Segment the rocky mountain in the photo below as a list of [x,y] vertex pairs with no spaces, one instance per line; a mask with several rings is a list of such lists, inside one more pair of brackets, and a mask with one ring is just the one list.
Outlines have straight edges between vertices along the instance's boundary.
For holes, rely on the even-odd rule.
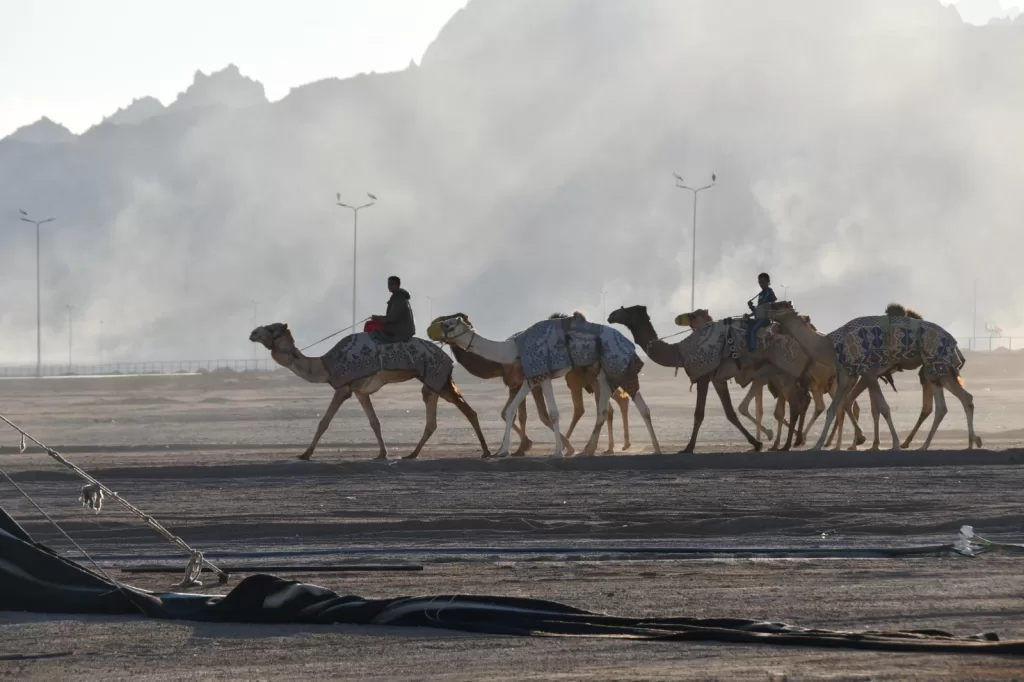
[[[717,187],[700,195],[697,241],[697,304],[720,316],[741,313],[763,269],[826,330],[900,299],[960,335],[970,331],[973,281],[979,279],[979,314],[1009,330],[1024,327],[1015,255],[1024,245],[1019,223],[1024,151],[1024,31],[964,25],[955,11],[932,0],[644,0],[473,0],[446,25],[416,68],[299,85],[280,101],[268,103],[261,85],[232,67],[196,80],[165,109],[129,107],[67,144],[42,145],[15,135],[0,142],[0,205],[55,214],[44,242],[46,335],[62,334],[64,302],[75,302],[85,320],[105,320],[109,358],[247,356],[253,299],[266,321],[288,321],[301,340],[314,340],[347,324],[350,317],[352,217],[333,200],[359,201],[369,190],[381,199],[359,217],[359,318],[384,308],[386,275],[402,275],[424,329],[430,295],[434,312],[465,310],[484,333],[500,339],[557,309],[580,307],[600,318],[602,289],[610,306],[646,303],[661,326],[690,304],[691,196],[673,186],[672,171],[697,184],[717,173]],[[24,230],[0,230],[0,261],[9,285],[0,323],[13,333],[0,340],[0,357],[30,359],[34,348],[34,245]],[[76,325],[77,339],[99,326]]]

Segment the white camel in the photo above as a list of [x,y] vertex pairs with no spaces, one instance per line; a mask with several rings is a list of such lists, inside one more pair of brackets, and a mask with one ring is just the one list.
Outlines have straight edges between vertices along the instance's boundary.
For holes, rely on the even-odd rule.
[[[434,321],[427,336],[443,338],[446,342],[472,352],[488,360],[506,365],[522,365],[516,340],[495,341],[481,336],[459,316]],[[559,436],[559,413],[554,395],[552,380],[565,376],[572,368],[568,367],[549,372],[538,377],[524,379],[512,402],[506,407],[506,430],[496,457],[508,456],[513,423],[519,406],[534,386],[540,383],[550,419],[550,427],[556,436],[553,456],[559,458],[563,456],[562,440]],[[592,370],[596,368],[597,398],[597,410],[596,421],[589,440],[581,454],[589,456],[595,455],[599,437],[610,408],[609,401],[612,389],[599,355],[597,363],[586,368]],[[627,392],[631,396],[647,427],[656,453],[661,452],[652,424],[649,408],[636,387],[627,387]],[[544,321],[554,323],[559,321]]]

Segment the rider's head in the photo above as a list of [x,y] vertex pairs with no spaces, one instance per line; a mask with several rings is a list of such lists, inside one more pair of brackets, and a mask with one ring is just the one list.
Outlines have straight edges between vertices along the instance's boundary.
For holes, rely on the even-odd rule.
[[394,293],[399,289],[401,285],[401,281],[398,276],[392,275],[387,280],[389,292]]
[[762,272],[758,276],[758,282],[761,289],[763,290],[769,287],[771,282],[770,277],[767,273]]

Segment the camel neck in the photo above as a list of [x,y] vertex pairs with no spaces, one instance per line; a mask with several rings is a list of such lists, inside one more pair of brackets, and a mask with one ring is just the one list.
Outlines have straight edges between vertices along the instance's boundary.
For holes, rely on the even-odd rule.
[[287,369],[300,378],[311,383],[329,383],[329,377],[321,358],[312,358],[305,356],[291,344],[281,344],[280,347],[274,349],[271,354],[273,360]]
[[518,360],[518,350],[513,340],[501,341],[494,341],[481,336],[472,330],[468,330],[450,339],[451,343],[484,359],[504,365],[513,364]]
[[503,368],[501,364],[484,358],[472,352],[466,350],[456,345],[452,345],[451,348],[456,361],[471,374],[476,377],[482,379],[489,379],[498,378],[503,375]]
[[682,365],[680,351],[677,346],[659,339],[655,329],[650,321],[645,321],[628,325],[635,342],[654,363],[668,367],[678,367]]

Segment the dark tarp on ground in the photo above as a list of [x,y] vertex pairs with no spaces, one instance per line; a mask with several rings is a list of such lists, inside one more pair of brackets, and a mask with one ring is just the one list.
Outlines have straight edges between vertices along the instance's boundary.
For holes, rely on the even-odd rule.
[[1001,642],[992,634],[958,637],[939,631],[848,632],[806,629],[777,623],[739,619],[627,618],[601,615],[551,601],[498,596],[449,595],[370,600],[355,596],[341,596],[331,590],[269,575],[250,575],[224,596],[152,593],[111,581],[35,542],[0,506],[0,610],[76,614],[136,614],[159,618],[213,622],[341,624],[429,627],[485,634],[607,636],[663,641],[678,640],[736,642],[903,651],[1004,654],[1024,654],[1024,641]]

